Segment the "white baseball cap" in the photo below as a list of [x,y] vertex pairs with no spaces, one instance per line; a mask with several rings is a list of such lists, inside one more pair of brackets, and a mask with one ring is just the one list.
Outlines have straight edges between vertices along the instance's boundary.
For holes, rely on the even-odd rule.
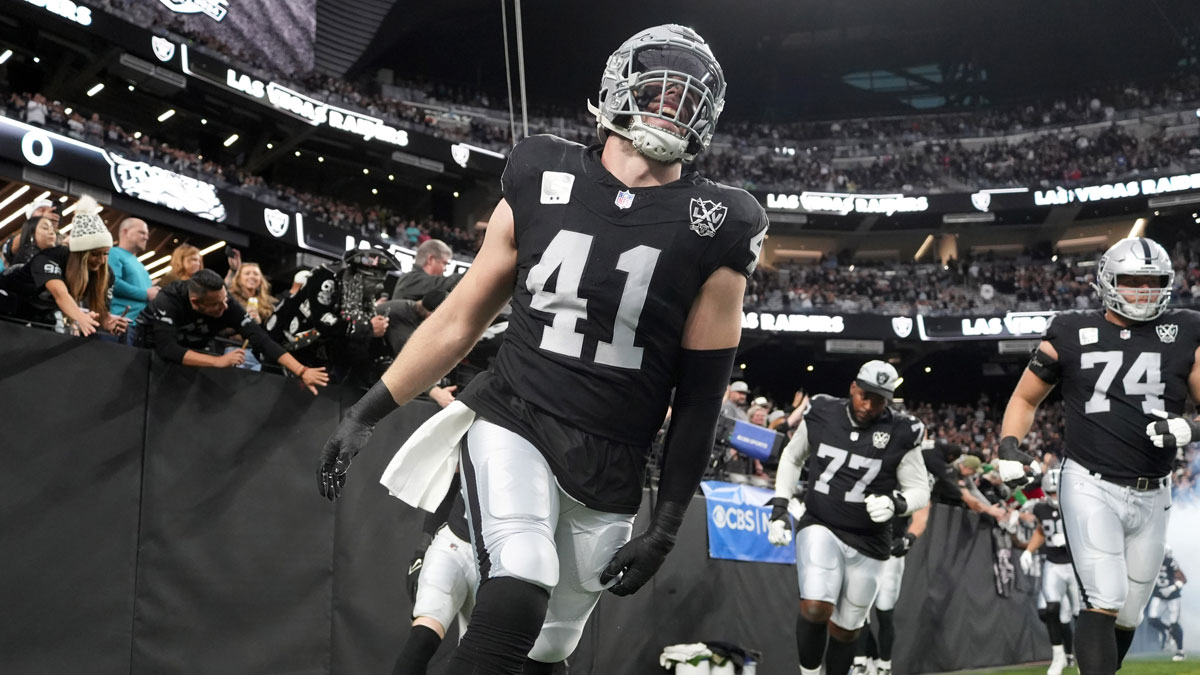
[[889,401],[893,399],[896,386],[899,380],[898,372],[891,364],[878,360],[873,360],[864,364],[857,373],[856,382],[859,387],[865,391],[883,396],[885,400]]
[[749,389],[748,385],[743,381],[734,381],[730,386],[730,390],[734,392],[748,393]]

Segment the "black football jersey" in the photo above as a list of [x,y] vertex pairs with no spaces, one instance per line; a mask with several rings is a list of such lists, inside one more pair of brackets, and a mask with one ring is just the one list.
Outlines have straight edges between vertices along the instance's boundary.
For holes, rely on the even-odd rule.
[[814,524],[825,525],[844,542],[869,557],[885,560],[890,556],[893,523],[872,521],[865,508],[865,497],[874,494],[890,495],[898,489],[897,470],[904,456],[919,445],[924,436],[924,424],[912,416],[889,408],[868,426],[858,427],[851,419],[848,399],[817,395],[812,398],[811,406],[804,417],[809,441],[808,479],[805,501],[806,510],[799,523],[800,528]]
[[1175,583],[1179,570],[1177,563],[1171,554],[1167,554],[1164,559],[1155,582],[1155,587],[1153,592],[1154,596],[1167,600],[1178,598],[1181,594],[1180,589],[1174,588],[1168,592],[1166,589]]
[[1049,324],[1044,339],[1054,346],[1062,367],[1062,393],[1066,409],[1066,455],[1093,472],[1117,478],[1160,477],[1170,473],[1176,450],[1155,448],[1144,431],[1148,423],[1156,419],[1150,414],[1155,408],[1182,415],[1189,395],[1188,380],[1200,340],[1200,312],[1171,308],[1154,320],[1124,328],[1106,320],[1102,310],[1060,312]]
[[1068,564],[1073,561],[1068,549],[1060,508],[1057,503],[1046,500],[1040,500],[1033,506],[1033,513],[1038,520],[1045,539],[1041,549],[1049,562],[1059,564]]
[[[721,266],[749,275],[755,268],[767,227],[765,212],[749,193],[711,182],[692,172],[665,186],[628,189],[600,163],[601,146],[586,147],[548,135],[529,137],[513,149],[502,178],[503,195],[514,212],[517,272],[506,336],[488,376],[475,378],[460,399],[491,421],[523,435],[540,448],[568,493],[586,504],[612,500],[579,493],[614,489],[612,479],[596,480],[602,466],[573,467],[568,447],[546,447],[529,427],[541,424],[541,419],[646,452],[663,421],[677,373],[684,323],[703,283]],[[644,455],[627,481],[634,483],[634,510],[639,499]],[[564,471],[581,474],[562,481]],[[522,406],[514,406],[510,394],[520,398]]]

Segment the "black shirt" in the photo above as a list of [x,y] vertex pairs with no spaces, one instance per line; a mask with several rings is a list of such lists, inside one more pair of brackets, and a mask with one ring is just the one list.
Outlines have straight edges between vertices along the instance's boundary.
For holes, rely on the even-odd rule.
[[865,498],[869,495],[890,495],[899,488],[897,470],[903,458],[921,443],[924,436],[924,424],[915,418],[889,408],[868,425],[859,427],[851,419],[848,400],[824,395],[812,397],[810,409],[805,413],[805,426],[809,442],[808,482],[805,498],[805,512],[798,525],[798,529],[815,524],[824,525],[843,541],[868,557],[885,560],[889,557],[893,525],[889,522],[875,523],[866,511]]
[[213,317],[197,312],[191,305],[188,293],[188,281],[178,281],[163,287],[136,320],[145,346],[153,348],[165,361],[180,363],[188,350],[204,352],[212,340],[223,330],[232,329],[249,341],[254,350],[275,363],[286,351],[270,339],[265,331],[251,319],[233,296],[228,296],[228,307],[220,317]]
[[[749,276],[755,267],[767,224],[764,209],[746,192],[714,183],[692,172],[665,186],[627,189],[600,162],[601,146],[585,147],[546,134],[525,139],[512,150],[502,180],[503,193],[514,214],[517,255],[517,274],[506,336],[489,374],[475,378],[459,399],[486,418],[529,439],[545,456],[565,490],[588,506],[618,503],[635,512],[640,501],[641,474],[650,445],[664,418],[677,369],[685,320],[704,282],[722,265]],[[563,428],[552,436],[598,445],[575,436],[580,432],[624,447],[613,453],[638,456],[617,466],[576,460],[569,447],[548,444],[536,436],[543,421]],[[600,477],[596,472],[626,474]]]
[[434,290],[442,290],[448,293],[454,288],[462,277],[459,273],[448,276],[432,276],[419,267],[415,267],[410,271],[400,275],[393,286],[390,298],[394,300],[420,300],[428,293]]
[[1062,367],[1062,392],[1066,410],[1065,434],[1066,456],[1094,472],[1117,478],[1162,477],[1171,472],[1176,450],[1155,448],[1144,431],[1148,423],[1156,419],[1150,414],[1155,408],[1182,415],[1189,395],[1188,380],[1200,340],[1200,312],[1171,308],[1154,320],[1123,328],[1106,320],[1102,310],[1060,312],[1048,326],[1044,339],[1055,347]]
[[946,460],[944,451],[938,447],[922,450],[922,455],[931,484],[931,502],[936,502],[954,506],[963,506],[962,493],[961,475],[954,465]]
[[1174,584],[1178,575],[1179,567],[1172,555],[1167,554],[1164,558],[1163,562],[1155,581],[1154,596],[1163,599],[1168,600],[1180,597],[1181,593],[1180,589],[1172,589],[1171,593],[1165,590]]
[[1044,542],[1041,548],[1049,562],[1057,564],[1070,564],[1072,560],[1067,544],[1060,508],[1057,503],[1049,500],[1040,500],[1033,505],[1033,514],[1038,520],[1045,538]]
[[65,271],[70,254],[68,246],[62,245],[38,251],[27,263],[7,270],[0,276],[0,285],[13,302],[14,316],[21,319],[50,324],[56,321],[54,313],[58,308],[54,298],[46,288],[46,283],[52,280],[65,281]]

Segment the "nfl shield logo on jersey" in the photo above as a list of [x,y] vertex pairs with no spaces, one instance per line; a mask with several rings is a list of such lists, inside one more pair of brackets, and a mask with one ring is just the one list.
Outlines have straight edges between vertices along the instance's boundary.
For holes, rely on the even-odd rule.
[[1165,324],[1156,326],[1156,331],[1160,340],[1164,343],[1173,343],[1177,337],[1178,327],[1176,324]]
[[691,199],[689,213],[691,221],[691,229],[701,236],[713,237],[720,227],[727,213],[727,207],[721,203],[693,197]]
[[874,447],[878,449],[882,449],[886,447],[890,439],[890,433],[880,431],[874,433],[872,440]]
[[622,190],[618,192],[615,201],[616,206],[621,209],[626,209],[630,207],[634,199],[634,196],[631,192]]
[[900,338],[907,338],[911,333],[913,326],[913,319],[910,317],[893,317],[891,322],[894,333]]

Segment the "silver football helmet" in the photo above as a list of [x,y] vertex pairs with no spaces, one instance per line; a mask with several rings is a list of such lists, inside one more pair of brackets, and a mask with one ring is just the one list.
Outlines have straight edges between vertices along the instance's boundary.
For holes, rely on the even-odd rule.
[[1059,491],[1059,487],[1061,479],[1061,469],[1050,469],[1044,474],[1041,485],[1043,492],[1049,494],[1055,494]]
[[708,147],[724,104],[726,85],[722,70],[703,38],[689,28],[672,23],[645,29],[625,41],[608,59],[603,75],[596,104],[588,103],[589,111],[595,115],[601,141],[611,132],[630,140],[638,151],[649,158],[662,162],[690,161]]
[[[1107,250],[1098,263],[1097,282],[1093,284],[1104,306],[1115,313],[1130,320],[1141,322],[1150,321],[1158,317],[1166,308],[1171,296],[1174,273],[1171,258],[1165,249],[1155,241],[1145,238],[1127,238],[1120,241]],[[1162,281],[1159,286],[1137,288],[1129,287],[1119,287],[1118,277],[1127,275],[1156,276]]]

